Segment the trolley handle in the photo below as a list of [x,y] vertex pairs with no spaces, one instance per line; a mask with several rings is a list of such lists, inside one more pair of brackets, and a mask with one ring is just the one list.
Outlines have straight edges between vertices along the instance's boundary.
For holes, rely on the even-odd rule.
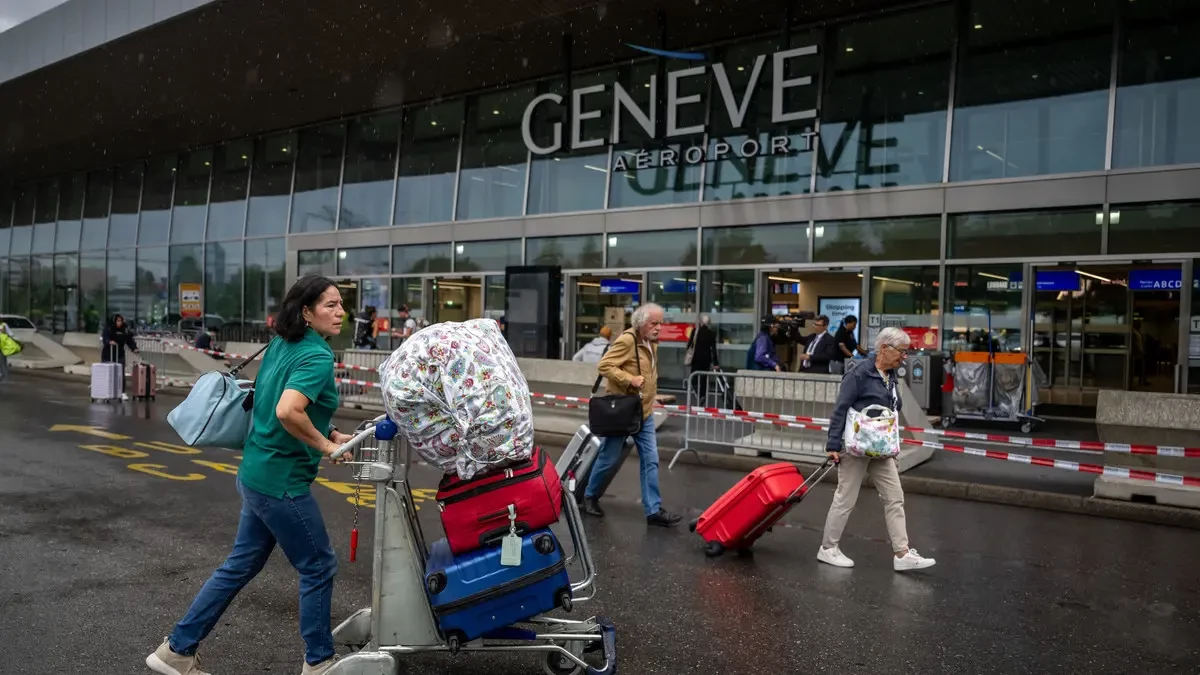
[[336,451],[330,455],[330,460],[336,460],[346,453],[352,451],[360,446],[369,438],[373,436],[376,424],[385,419],[387,415],[382,415],[368,422],[364,429],[360,431],[350,440],[345,443]]
[[819,482],[831,471],[834,466],[833,460],[827,458],[819,468],[811,473],[809,477],[798,487],[791,493],[784,502],[789,505],[799,503],[804,497],[812,486]]

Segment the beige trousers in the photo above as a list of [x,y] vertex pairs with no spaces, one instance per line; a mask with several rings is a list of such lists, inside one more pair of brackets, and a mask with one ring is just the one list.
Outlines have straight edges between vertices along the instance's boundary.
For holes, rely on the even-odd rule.
[[852,457],[843,452],[838,468],[838,483],[825,525],[822,546],[829,549],[838,545],[849,517],[856,504],[864,476],[869,473],[884,507],[885,520],[894,552],[905,552],[908,547],[904,506],[904,497],[895,459],[871,459]]

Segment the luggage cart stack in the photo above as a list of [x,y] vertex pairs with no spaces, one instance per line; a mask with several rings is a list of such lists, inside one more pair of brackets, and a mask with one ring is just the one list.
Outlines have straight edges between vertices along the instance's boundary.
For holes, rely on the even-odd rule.
[[[334,630],[335,642],[354,651],[334,665],[330,675],[397,675],[401,655],[423,652],[471,652],[504,651],[533,652],[544,656],[543,671],[549,675],[613,675],[616,671],[615,627],[601,616],[578,620],[548,616],[547,606],[568,611],[593,598],[596,574],[577,505],[569,495],[571,486],[556,472],[552,474],[564,489],[553,492],[561,502],[573,549],[569,557],[550,528],[518,529],[515,511],[510,513],[507,529],[510,540],[501,546],[485,545],[466,553],[453,552],[448,538],[427,545],[409,486],[410,448],[397,436],[397,426],[383,416],[364,424],[339,454],[351,453],[355,479],[376,488],[375,525],[371,558],[372,570],[372,605],[355,613]],[[509,490],[518,482],[546,475],[543,460],[538,473],[521,478],[516,470],[504,476]],[[582,578],[572,582],[568,571],[577,564]]]

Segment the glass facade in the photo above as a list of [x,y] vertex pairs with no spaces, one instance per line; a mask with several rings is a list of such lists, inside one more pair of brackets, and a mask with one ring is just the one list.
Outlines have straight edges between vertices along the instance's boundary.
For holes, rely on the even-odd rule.
[[[738,42],[696,46],[704,62],[632,58],[521,83],[196,148],[184,148],[112,166],[0,185],[0,303],[5,311],[28,315],[45,330],[98,330],[103,318],[117,311],[144,331],[180,327],[179,286],[201,286],[206,323],[262,329],[286,292],[288,236],[323,233],[321,250],[297,250],[295,272],[334,275],[358,286],[357,305],[387,306],[386,317],[407,303],[413,317],[437,316],[440,289],[479,287],[471,312],[490,317],[503,314],[505,266],[548,263],[591,277],[637,277],[645,290],[634,302],[657,301],[679,322],[710,312],[733,368],[756,332],[771,274],[790,279],[815,268],[847,266],[845,285],[863,284],[863,310],[878,325],[902,325],[922,347],[932,340],[951,350],[975,349],[988,324],[1011,350],[1026,341],[1021,260],[1143,259],[1200,254],[1200,193],[1145,204],[1096,199],[1048,207],[1013,200],[981,209],[893,206],[925,185],[984,191],[993,183],[1089,172],[1093,177],[1200,165],[1200,54],[1191,46],[1200,27],[1200,8],[1186,0],[963,0],[927,3],[808,26],[777,25]],[[571,214],[596,221],[595,230],[527,228],[524,238],[508,224],[467,223],[471,236],[432,241],[424,227],[454,222]],[[754,202],[745,211],[771,204],[770,215],[751,221],[725,202]],[[645,229],[606,228],[604,219],[639,217],[648,214]],[[650,214],[687,212],[692,205],[702,224],[661,221]],[[816,208],[848,200],[846,192],[870,209]],[[399,227],[387,237],[339,231]],[[640,208],[645,212],[597,215],[593,212]],[[815,193],[813,201],[780,199]]]

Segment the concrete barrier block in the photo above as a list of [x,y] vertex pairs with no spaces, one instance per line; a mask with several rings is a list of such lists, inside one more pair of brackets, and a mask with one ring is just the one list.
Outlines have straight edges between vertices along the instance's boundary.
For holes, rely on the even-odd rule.
[[1178,486],[1133,479],[1105,476],[1100,476],[1096,479],[1093,496],[1100,498],[1127,501],[1137,501],[1191,509],[1200,509],[1200,489],[1184,486]]

